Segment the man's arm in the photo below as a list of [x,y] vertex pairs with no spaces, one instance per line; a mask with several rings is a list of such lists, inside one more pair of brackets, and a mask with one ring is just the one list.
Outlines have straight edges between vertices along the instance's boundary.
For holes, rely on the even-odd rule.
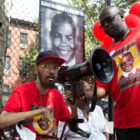
[[[95,86],[91,87],[89,83],[83,80],[78,82],[77,81],[76,88],[76,92],[77,96],[81,93],[85,93],[86,95],[86,92],[91,92],[91,95],[93,95],[94,87]],[[97,87],[97,97],[100,98],[104,98],[108,95],[105,89],[101,87]],[[87,88],[89,85],[89,89]],[[87,83],[86,84],[86,85],[83,84]]]
[[100,98],[104,98],[108,95],[105,89],[100,87],[97,87],[97,97]]
[[43,115],[45,119],[46,115],[48,117],[50,122],[54,121],[53,120],[53,117],[49,111],[49,110],[45,108],[40,108],[42,109],[31,110],[33,111],[21,112],[15,113],[4,111],[1,113],[0,118],[0,128],[3,128],[16,124],[21,121],[30,119],[31,118],[38,115]]
[[[77,106],[75,105],[71,105],[68,100],[69,99],[73,100],[72,99],[73,97],[72,96],[72,92],[70,91],[65,91],[64,94],[65,94],[64,98],[67,103],[70,107],[72,111],[71,114],[71,118],[77,118]],[[91,89],[87,91],[87,90],[83,88],[85,87],[81,84],[79,83],[81,82],[77,82],[76,88],[76,92],[77,96],[80,95],[80,92],[91,92],[91,96],[93,94],[93,90],[95,89],[91,88],[89,88]],[[97,97],[100,98],[104,98],[108,95],[105,89],[100,87],[97,87]],[[82,89],[81,87],[82,85]]]
[[109,140],[109,136],[107,132],[102,133],[105,135],[106,140]]

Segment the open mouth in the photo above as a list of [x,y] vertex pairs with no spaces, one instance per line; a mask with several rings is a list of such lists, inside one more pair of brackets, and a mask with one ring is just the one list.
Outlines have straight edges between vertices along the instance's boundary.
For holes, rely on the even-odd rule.
[[48,78],[49,81],[54,81],[54,79],[52,78]]
[[55,79],[55,77],[51,76],[50,76],[46,78],[48,79],[48,80],[53,82]]

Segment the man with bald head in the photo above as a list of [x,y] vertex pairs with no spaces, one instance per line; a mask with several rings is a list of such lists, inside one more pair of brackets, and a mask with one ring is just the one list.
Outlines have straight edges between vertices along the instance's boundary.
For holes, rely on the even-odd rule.
[[104,30],[105,33],[111,37],[115,39],[113,40],[116,42],[118,42],[124,39],[125,36],[129,30],[129,29],[126,24],[124,19],[124,15],[120,10],[118,7],[112,6],[108,6],[104,8],[103,8],[100,13],[99,17],[101,25],[101,26]]
[[[117,136],[117,140],[136,140],[140,139],[140,111],[139,107],[140,103],[140,93],[139,95],[140,87],[140,72],[133,73],[130,78],[129,76],[122,80],[124,81],[120,80],[120,75],[122,75],[122,71],[120,65],[121,62],[119,61],[125,53],[131,52],[134,57],[134,67],[139,68],[140,68],[140,33],[139,31],[140,27],[129,29],[125,22],[124,17],[124,15],[118,7],[114,6],[108,6],[103,8],[100,12],[99,17],[100,23],[100,27],[103,28],[104,32],[108,35],[113,38],[113,42],[107,48],[108,53],[111,55],[113,62],[114,70],[114,74],[113,78],[110,83],[106,84],[103,84],[97,81],[97,94],[98,98],[106,97],[109,93],[111,96],[112,100],[116,103],[113,109],[113,118],[115,130]],[[77,84],[79,91],[76,92],[83,92],[81,91],[80,90],[80,85],[79,83]],[[83,91],[85,91],[83,86]],[[91,95],[92,93],[94,91],[91,91]]]
[[100,11],[99,18],[101,26],[106,34],[113,38],[113,43],[108,46],[107,49],[108,52],[111,56],[113,60],[114,70],[114,76],[112,80],[109,84],[105,84],[99,83],[97,80],[97,93],[98,97],[104,97],[109,94],[111,95],[112,99],[116,104],[114,107],[113,114],[113,118],[115,130],[117,136],[117,140],[136,140],[140,139],[140,108],[139,110],[140,102],[140,72],[133,73],[131,77],[127,77],[123,80],[123,84],[120,78],[120,74],[121,76],[123,71],[122,71],[120,65],[121,62],[119,61],[121,57],[125,54],[129,52],[131,52],[134,57],[134,63],[135,61],[134,67],[139,68],[140,68],[140,33],[139,31],[140,27],[129,29],[124,19],[124,15],[118,7],[114,6],[107,6]]
[[[97,94],[98,98],[106,97],[109,93],[114,102],[116,102],[116,103],[113,108],[113,118],[115,130],[117,138],[117,140],[139,140],[140,138],[140,108],[139,110],[140,102],[140,72],[136,70],[136,73],[132,73],[132,75],[124,78],[123,80],[120,80],[120,76],[121,76],[123,71],[121,70],[120,63],[121,63],[120,58],[122,58],[123,54],[130,52],[134,58],[133,59],[135,68],[140,68],[140,27],[129,29],[126,24],[124,19],[124,15],[118,7],[114,6],[108,6],[106,7],[105,7],[100,11],[99,18],[101,26],[106,34],[113,38],[113,43],[106,47],[108,52],[111,56],[113,61],[114,70],[114,74],[113,78],[110,83],[106,84],[103,84],[97,81]],[[76,89],[81,89],[79,84],[77,84],[78,88]],[[131,63],[128,63],[128,64],[130,68]],[[82,92],[80,90],[76,92]],[[91,91],[91,95],[92,93],[94,91]]]

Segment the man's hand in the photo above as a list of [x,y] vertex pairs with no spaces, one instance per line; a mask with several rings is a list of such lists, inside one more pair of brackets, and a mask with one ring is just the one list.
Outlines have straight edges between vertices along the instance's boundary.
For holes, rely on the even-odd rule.
[[54,117],[52,115],[48,109],[44,108],[44,111],[42,115],[43,115],[43,116],[42,120],[44,124],[44,128],[47,127],[49,128],[46,130],[46,132],[48,135],[51,134],[55,134],[56,135],[57,134],[57,130],[56,121]]
[[70,102],[70,100],[73,101],[73,98],[72,91],[68,90],[66,91],[64,91],[64,100],[66,101],[67,105],[73,108],[74,107],[76,106],[74,104],[73,106]]

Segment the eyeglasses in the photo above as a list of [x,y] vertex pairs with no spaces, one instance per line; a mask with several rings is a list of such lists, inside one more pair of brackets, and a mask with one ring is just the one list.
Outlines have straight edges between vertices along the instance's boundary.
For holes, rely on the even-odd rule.
[[101,25],[101,27],[105,27],[104,26],[106,22],[108,23],[111,23],[115,17],[117,15],[121,13],[116,13],[115,15],[104,18],[104,20],[100,21]]
[[39,68],[46,70],[55,70],[55,71],[59,69],[59,67],[58,66],[54,66],[46,64],[42,64],[38,66],[41,67]]

